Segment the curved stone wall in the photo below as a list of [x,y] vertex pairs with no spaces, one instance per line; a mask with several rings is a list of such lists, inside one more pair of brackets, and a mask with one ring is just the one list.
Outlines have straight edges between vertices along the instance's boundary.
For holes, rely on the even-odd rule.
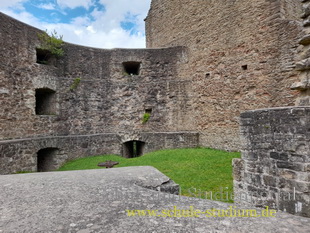
[[[64,47],[64,56],[48,64],[37,64],[37,48],[40,44],[38,37],[39,30],[17,21],[0,13],[0,99],[1,103],[0,116],[0,174],[29,170],[34,172],[37,168],[36,154],[40,149],[49,148],[59,148],[61,154],[55,163],[59,165],[69,159],[91,155],[111,153],[122,154],[124,140],[136,140],[136,138],[144,138],[146,152],[158,149],[177,147],[192,147],[198,145],[198,138],[196,133],[191,131],[191,118],[187,117],[190,111],[191,87],[186,80],[179,77],[179,64],[186,62],[186,48],[178,47],[163,49],[117,49],[107,50],[84,47],[66,43]],[[152,114],[148,122],[142,122],[143,116],[146,112]],[[45,145],[51,141],[56,141],[56,145]],[[136,67],[137,74],[132,73]],[[149,135],[145,139],[143,135]]]

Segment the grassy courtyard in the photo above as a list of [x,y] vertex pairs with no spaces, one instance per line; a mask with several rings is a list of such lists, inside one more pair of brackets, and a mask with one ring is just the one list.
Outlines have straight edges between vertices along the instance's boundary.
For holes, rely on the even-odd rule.
[[[232,159],[241,157],[239,152],[229,152],[203,148],[195,148],[193,149],[184,149],[162,150],[146,154],[140,157],[129,159],[114,155],[107,155],[90,157],[78,159],[67,163],[59,169],[59,171],[91,169],[105,169],[97,166],[98,163],[110,160],[119,162],[119,164],[114,167],[141,166],[153,166],[180,185],[182,190],[182,195],[189,196],[193,196],[210,199],[211,191],[213,196],[217,193],[217,198],[220,196],[218,192],[228,193],[232,193],[233,189],[232,166]],[[223,199],[227,199],[225,194]]]

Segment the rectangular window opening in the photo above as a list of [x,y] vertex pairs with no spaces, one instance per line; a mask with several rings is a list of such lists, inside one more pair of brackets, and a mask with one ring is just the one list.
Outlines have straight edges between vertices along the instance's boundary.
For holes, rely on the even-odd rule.
[[50,64],[52,59],[52,55],[50,51],[48,50],[37,48],[36,49],[36,53],[37,61],[35,61],[39,64],[42,64],[46,65]]
[[55,115],[56,113],[56,92],[50,89],[46,88],[35,89],[35,94],[36,104],[35,109],[36,115]]
[[123,62],[123,66],[125,74],[128,75],[139,75],[140,71],[140,68],[141,62],[137,62],[132,61],[128,62]]
[[248,65],[243,65],[241,66],[243,70],[247,70],[248,69]]
[[145,108],[145,113],[150,114],[152,113],[152,108],[147,108],[146,110]]

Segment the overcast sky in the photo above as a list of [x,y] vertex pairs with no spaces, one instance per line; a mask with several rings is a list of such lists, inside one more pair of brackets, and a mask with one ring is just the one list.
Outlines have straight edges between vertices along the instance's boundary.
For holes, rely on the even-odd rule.
[[141,48],[145,47],[145,41],[144,20],[149,9],[151,0],[0,0],[0,11],[32,26],[45,30],[51,31],[56,30],[59,35],[63,35],[63,39],[68,42],[88,46],[102,48]]

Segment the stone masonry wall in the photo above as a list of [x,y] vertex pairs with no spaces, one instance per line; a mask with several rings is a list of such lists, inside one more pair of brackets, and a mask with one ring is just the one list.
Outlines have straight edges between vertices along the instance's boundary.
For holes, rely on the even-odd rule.
[[[36,170],[36,157],[39,150],[44,149],[43,145],[56,141],[55,146],[48,146],[45,148],[58,148],[60,153],[55,163],[59,165],[69,159],[90,155],[110,153],[122,154],[123,137],[130,141],[144,134],[154,135],[145,138],[145,152],[149,152],[153,148],[157,150],[179,145],[185,147],[197,146],[199,141],[197,135],[191,131],[191,118],[186,117],[191,111],[191,105],[190,101],[192,93],[191,86],[188,81],[179,76],[179,64],[187,62],[187,50],[183,47],[178,47],[163,49],[118,49],[108,50],[85,47],[65,43],[64,47],[65,55],[48,64],[38,64],[36,48],[41,44],[37,35],[42,31],[17,21],[5,15],[0,13],[0,155],[0,174],[15,172],[22,170]],[[137,75],[132,75],[125,72],[123,62],[136,62],[141,64]],[[39,94],[43,90],[54,94],[44,102]],[[151,112],[151,116],[148,122],[142,124],[142,118],[145,112]],[[37,112],[38,105],[42,108],[47,107],[48,111],[42,114]]]
[[[176,66],[184,55],[182,47],[165,49],[133,50],[122,49],[110,50],[103,50],[66,44],[64,57],[57,61],[57,66],[36,64],[36,48],[39,42],[37,36],[38,30],[22,24],[4,15],[0,15],[1,19],[1,63],[1,100],[3,107],[0,113],[1,139],[19,138],[37,136],[106,133],[137,130],[144,131],[179,131],[188,130],[185,117],[191,106],[187,103],[191,97],[191,85],[187,85],[187,80],[179,79]],[[49,88],[56,91],[57,98],[55,115],[35,115],[35,92],[36,88]],[[140,75],[124,75],[122,62],[133,61],[141,62]],[[152,115],[150,121],[146,124],[142,124],[142,117],[146,109],[152,109]],[[81,80],[75,89],[70,89],[77,78]]]
[[107,154],[111,154],[122,155],[124,150],[123,143],[124,143],[130,140],[138,140],[146,143],[143,152],[147,153],[165,148],[168,149],[194,147],[198,147],[198,141],[199,135],[196,133],[158,133],[147,133],[119,134],[111,133],[90,135],[62,136],[41,137],[10,140],[6,140],[0,141],[0,174],[7,174],[25,171],[29,172],[30,171],[36,172],[38,167],[38,158],[37,153],[42,149],[55,148],[59,149],[59,153],[53,160],[50,165],[53,167],[53,170],[58,168],[66,162],[70,160],[83,157]]
[[309,194],[310,190],[310,107],[291,107],[287,108],[277,108],[248,111],[241,114],[242,159],[234,159],[234,189],[236,201],[245,204],[260,206],[267,206],[301,216],[310,217],[310,198]]
[[199,131],[201,145],[216,148],[231,150],[238,150],[240,146],[238,118],[241,112],[252,109],[294,105],[299,93],[295,90],[290,90],[290,86],[299,79],[299,72],[294,69],[296,60],[298,40],[302,35],[302,27],[300,21],[301,6],[300,2],[293,0],[258,0],[254,1],[242,0],[233,1],[229,0],[168,0],[153,0],[146,22],[147,47],[152,48],[175,46],[188,46],[188,62],[180,64],[179,71],[182,78],[192,82],[193,96],[191,100],[193,111],[189,116],[193,119],[192,129]]
[[[127,132],[138,131],[143,132],[156,131],[160,132],[165,131],[185,131],[189,129],[184,124],[189,107],[188,101],[191,95],[190,85],[187,85],[187,80],[178,79],[176,71],[177,61],[182,54],[182,47],[176,48],[144,50],[134,50],[118,49],[110,51],[103,51],[92,49],[82,48],[78,49],[74,46],[67,46],[64,71],[65,76],[60,78],[60,98],[64,100],[62,103],[59,117],[66,121],[66,125],[62,125],[60,129],[61,133],[66,134],[78,134],[112,132]],[[141,62],[140,75],[124,75],[122,63],[128,61],[136,61]],[[142,124],[142,117],[146,109],[151,109],[152,115],[147,124]],[[79,85],[74,91],[68,91],[75,78],[82,78]],[[78,63],[69,58],[74,57],[80,61]]]
[[299,41],[300,45],[298,49],[300,61],[296,63],[296,68],[300,73],[300,79],[291,86],[291,89],[300,91],[300,95],[296,102],[297,105],[302,106],[310,106],[310,52],[309,54],[310,42],[310,1],[306,0],[300,0],[303,6],[303,11],[301,15],[300,15],[303,20],[304,34],[305,34]]

